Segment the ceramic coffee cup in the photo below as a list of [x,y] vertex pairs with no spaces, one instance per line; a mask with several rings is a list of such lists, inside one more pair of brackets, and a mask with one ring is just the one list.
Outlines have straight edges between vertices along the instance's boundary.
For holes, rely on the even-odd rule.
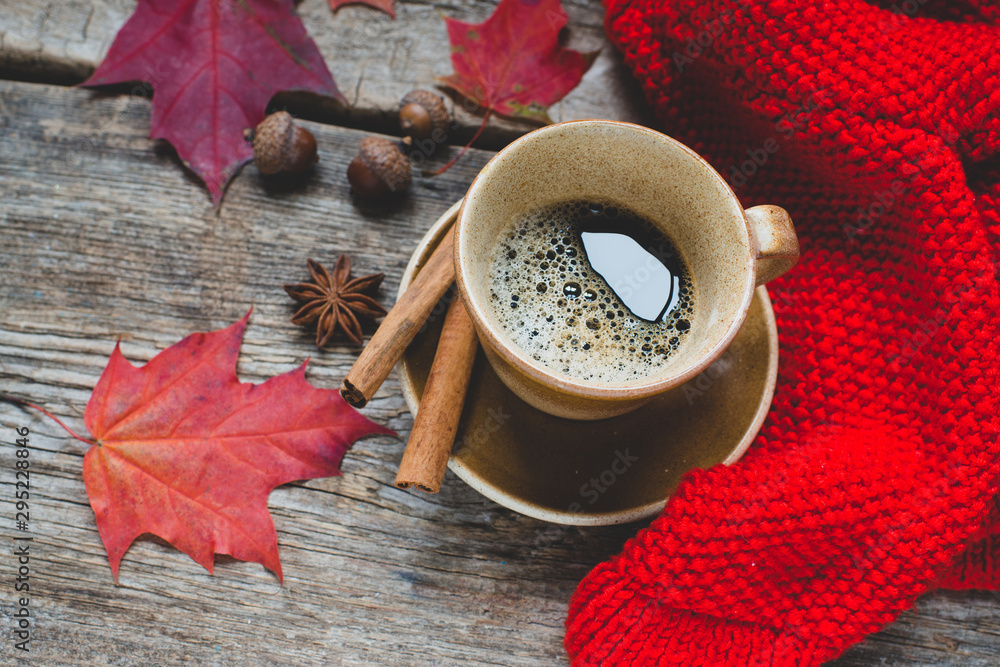
[[[458,287],[488,359],[499,378],[525,402],[551,415],[579,420],[601,419],[623,414],[698,375],[724,352],[743,324],[756,287],[788,271],[798,259],[798,243],[789,215],[778,206],[764,205],[744,210],[724,179],[695,152],[670,137],[641,126],[612,121],[586,120],[551,125],[527,134],[503,149],[485,166],[470,187],[456,221],[455,258]],[[499,321],[490,302],[489,266],[497,245],[517,221],[538,208],[572,200],[617,202],[650,221],[672,241],[689,266],[695,306],[690,327],[679,347],[656,372],[628,382],[582,380],[567,375],[536,360],[516,345]]]

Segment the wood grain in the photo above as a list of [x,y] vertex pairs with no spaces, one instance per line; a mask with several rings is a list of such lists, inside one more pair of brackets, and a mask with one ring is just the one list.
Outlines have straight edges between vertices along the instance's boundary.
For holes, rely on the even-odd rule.
[[[439,495],[397,490],[392,483],[411,420],[393,376],[364,413],[399,432],[400,438],[374,437],[358,443],[344,459],[344,476],[279,487],[270,497],[286,579],[283,587],[262,567],[220,557],[213,577],[180,552],[154,538],[141,538],[124,557],[120,587],[113,584],[79,472],[86,446],[35,413],[0,404],[0,490],[13,499],[14,427],[31,428],[33,571],[38,587],[32,590],[37,622],[30,658],[38,664],[152,664],[535,665],[562,661],[562,624],[570,592],[590,567],[615,552],[635,527],[584,530],[546,525],[499,508],[449,474]],[[3,124],[0,169],[3,284],[0,290],[0,387],[47,407],[80,432],[85,404],[118,337],[127,358],[142,362],[192,331],[218,329],[254,307],[239,363],[241,380],[259,382],[311,358],[307,378],[316,385],[336,390],[359,350],[345,343],[317,352],[310,334],[287,322],[295,307],[280,285],[307,278],[306,257],[331,262],[340,252],[351,252],[358,275],[379,270],[388,274],[378,298],[388,306],[410,252],[431,222],[459,198],[490,154],[474,151],[442,178],[417,181],[410,196],[378,207],[352,200],[343,174],[362,133],[313,125],[323,162],[299,189],[267,188],[250,166],[230,190],[218,215],[172,153],[147,139],[148,103],[49,86],[0,82]],[[12,525],[3,521],[0,540],[12,545]],[[0,664],[12,656],[11,642],[2,642]],[[5,615],[11,613],[11,596],[0,594]],[[10,559],[4,559],[4,580],[12,579]]]
[[[333,14],[325,0],[303,0],[296,9],[324,57],[341,90],[352,106],[348,109],[315,96],[281,96],[275,106],[287,107],[300,116],[341,125],[398,133],[396,116],[400,97],[414,88],[434,89],[435,77],[451,74],[450,52],[443,15],[475,23],[486,19],[497,5],[494,0],[459,0],[445,4],[397,0],[397,19],[365,6],[347,6]],[[96,68],[135,6],[134,0],[25,0],[0,4],[0,74],[8,78],[66,84],[81,82]],[[638,86],[603,33],[603,13],[599,0],[569,0],[563,3],[570,17],[567,46],[584,51],[601,51],[599,56],[578,87],[549,111],[555,121],[589,118],[607,118],[647,124],[653,121]],[[494,117],[480,144],[496,148],[524,132],[524,125]],[[461,106],[449,103],[458,124],[450,143],[465,143],[479,125],[482,118]],[[124,89],[144,96],[146,88],[127,85]]]
[[[557,527],[520,516],[486,500],[449,473],[440,495],[394,488],[395,469],[412,422],[393,376],[363,412],[398,431],[401,438],[375,437],[358,442],[343,461],[344,476],[279,487],[270,497],[286,579],[284,586],[260,566],[219,558],[214,577],[161,540],[144,536],[125,554],[119,586],[114,586],[80,475],[85,446],[36,413],[0,403],[0,491],[5,502],[0,537],[6,552],[13,542],[14,427],[31,428],[32,608],[36,614],[31,654],[15,655],[7,633],[0,645],[0,664],[69,665],[554,665],[567,661],[561,646],[566,606],[577,583],[595,564],[615,553],[642,525],[601,528]],[[172,149],[148,139],[148,101],[46,85],[0,82],[0,261],[0,388],[46,406],[81,432],[84,406],[118,338],[127,358],[140,363],[192,331],[218,329],[254,307],[238,367],[243,381],[259,382],[311,358],[307,377],[318,386],[336,389],[359,351],[346,343],[317,352],[311,334],[287,322],[295,308],[280,286],[307,278],[306,257],[330,263],[342,252],[351,252],[358,275],[382,270],[388,275],[378,298],[389,306],[409,254],[427,227],[459,197],[491,154],[475,150],[442,178],[417,180],[409,197],[372,205],[351,198],[343,173],[363,133],[311,123],[322,155],[317,171],[301,184],[265,184],[251,164],[235,182],[216,212],[198,182],[183,171]],[[1000,651],[1000,602],[994,594],[940,592],[924,597],[895,623],[847,652],[835,665],[995,665]],[[13,609],[14,562],[6,557],[0,566],[0,608],[6,628]]]

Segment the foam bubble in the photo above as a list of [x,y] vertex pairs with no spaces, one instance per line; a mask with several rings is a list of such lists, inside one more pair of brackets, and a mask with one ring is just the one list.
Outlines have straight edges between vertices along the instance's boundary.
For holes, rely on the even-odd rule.
[[[498,322],[517,346],[534,359],[575,379],[605,383],[623,383],[642,379],[661,370],[688,335],[694,311],[690,273],[682,262],[674,267],[680,283],[676,306],[658,322],[649,322],[632,314],[604,278],[590,267],[580,235],[581,227],[596,220],[615,225],[650,225],[623,206],[594,202],[570,202],[534,211],[512,225],[497,245],[490,264],[491,303]],[[665,239],[656,239],[668,256],[680,258],[679,252]]]

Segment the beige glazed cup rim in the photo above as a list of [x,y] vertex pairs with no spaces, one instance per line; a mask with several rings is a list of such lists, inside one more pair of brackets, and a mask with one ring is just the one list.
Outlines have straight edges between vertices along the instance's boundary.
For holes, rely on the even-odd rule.
[[[485,338],[503,360],[536,381],[571,396],[615,400],[639,399],[656,395],[692,379],[713,363],[732,342],[745,320],[754,295],[756,276],[756,250],[754,237],[742,205],[724,178],[696,152],[673,138],[643,126],[618,121],[600,120],[577,120],[550,125],[533,131],[517,139],[495,155],[479,173],[468,190],[455,223],[455,263],[458,288],[481,338]],[[721,186],[734,213],[738,213],[742,226],[745,251],[743,262],[745,269],[741,296],[733,317],[724,333],[692,363],[672,374],[655,376],[647,380],[627,383],[597,383],[574,379],[560,374],[530,357],[513,343],[500,326],[484,315],[491,307],[477,291],[469,288],[475,279],[464,259],[473,250],[472,245],[476,241],[468,231],[470,211],[474,211],[477,198],[484,189],[490,187],[490,177],[516,153],[524,149],[525,145],[546,140],[565,131],[580,131],[596,125],[613,127],[641,133],[664,145],[667,149],[681,152]]]

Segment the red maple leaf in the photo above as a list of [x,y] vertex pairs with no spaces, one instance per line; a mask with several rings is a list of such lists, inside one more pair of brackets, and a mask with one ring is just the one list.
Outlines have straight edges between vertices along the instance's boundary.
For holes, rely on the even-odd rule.
[[330,7],[335,12],[344,5],[361,4],[383,11],[395,19],[394,0],[329,0]]
[[487,109],[509,117],[523,118],[549,123],[547,108],[561,99],[577,85],[596,57],[596,53],[583,53],[562,47],[557,37],[568,20],[559,0],[501,0],[493,14],[482,24],[470,24],[446,17],[454,74],[438,78],[439,82]]
[[83,86],[94,86],[130,81],[150,82],[154,91],[150,138],[164,138],[174,146],[183,162],[204,181],[217,205],[225,187],[241,165],[252,157],[252,151],[243,135],[244,129],[255,127],[263,118],[267,103],[280,90],[305,90],[343,99],[318,50],[294,11],[293,0],[139,0],[136,10],[117,35],[105,59]]
[[85,454],[82,474],[116,583],[122,557],[136,537],[148,532],[165,539],[211,572],[215,554],[228,554],[240,560],[260,563],[282,578],[275,528],[266,505],[272,488],[295,480],[338,475],[341,458],[353,440],[375,433],[392,434],[390,430],[371,422],[345,403],[337,391],[313,388],[304,378],[305,365],[258,385],[239,382],[235,372],[242,336],[250,314],[221,331],[194,334],[164,350],[139,369],[125,359],[117,345],[87,405],[84,423],[97,442]]

